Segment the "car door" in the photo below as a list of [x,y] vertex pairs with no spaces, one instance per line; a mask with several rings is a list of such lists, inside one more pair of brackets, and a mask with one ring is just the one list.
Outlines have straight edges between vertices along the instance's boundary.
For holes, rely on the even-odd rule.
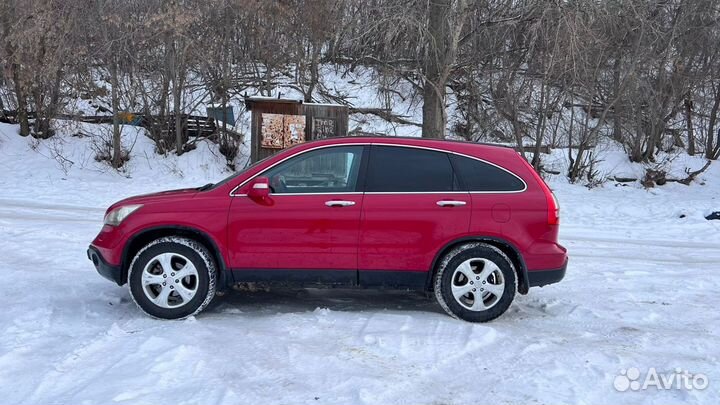
[[361,285],[392,284],[407,286],[425,282],[425,277],[438,250],[448,242],[468,232],[471,214],[471,200],[468,192],[458,191],[457,180],[447,153],[428,149],[395,145],[372,145],[370,153],[366,177],[359,245],[359,277]]
[[355,283],[357,266],[357,248],[360,218],[363,196],[357,186],[365,147],[361,145],[325,147],[304,152],[274,166],[259,175],[269,177],[270,193],[267,203],[260,203],[244,195],[234,197],[229,211],[228,236],[230,247],[229,261],[236,279],[250,281],[254,278],[274,277],[263,270],[276,270],[285,271],[284,277],[289,281],[303,281],[306,277],[309,281]]

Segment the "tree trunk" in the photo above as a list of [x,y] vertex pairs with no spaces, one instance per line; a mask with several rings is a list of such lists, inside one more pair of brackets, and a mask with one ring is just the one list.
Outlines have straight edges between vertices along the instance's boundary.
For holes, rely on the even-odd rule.
[[428,138],[439,138],[441,139],[445,137],[445,126],[446,122],[444,101],[445,97],[444,83],[441,88],[436,88],[436,84],[426,80],[423,91],[423,111],[422,136]]
[[535,136],[536,136],[534,149],[533,153],[533,157],[531,163],[535,170],[539,172],[541,160],[540,151],[542,144],[544,129],[546,93],[546,84],[544,79],[541,84],[541,88],[540,90],[541,94],[540,103],[538,109],[538,121],[536,125],[536,131]]
[[225,92],[222,97],[222,107],[223,121],[222,126],[223,136],[228,136],[227,127],[228,114],[227,113],[228,100],[227,93]]
[[688,97],[685,101],[685,106],[686,118],[688,141],[688,154],[693,155],[696,153],[695,142],[695,138],[693,126],[692,121],[692,109],[693,105],[692,101]]
[[48,137],[43,131],[43,127],[41,124],[44,120],[46,115],[44,109],[45,103],[43,91],[36,85],[33,89],[32,94],[32,98],[34,106],[35,113],[35,117],[33,127],[32,136],[38,139],[44,139]]
[[[592,105],[590,105],[584,119],[583,127],[581,131],[581,135],[578,141],[578,145],[577,152],[574,158],[570,158],[570,164],[568,176],[571,183],[575,183],[581,176],[581,172],[586,143],[590,139],[592,130],[589,129],[589,122],[592,115]],[[567,145],[570,152],[571,149],[572,142]]]
[[183,153],[184,140],[182,112],[182,98],[185,76],[184,63],[183,59],[185,55],[185,50],[179,50],[178,48],[185,45],[176,43],[172,43],[172,53],[173,93],[173,112],[175,120],[175,147],[177,156]]
[[650,161],[650,162],[654,161],[656,150],[660,150],[659,146],[661,145],[662,135],[662,131],[664,130],[664,126],[660,125],[657,121],[652,123],[647,123],[644,127],[647,135],[647,143],[645,149],[642,156],[642,160],[646,162]]
[[110,64],[111,86],[111,99],[113,115],[112,158],[112,166],[117,169],[121,167],[123,163],[122,157],[121,140],[121,136],[119,120],[119,113],[118,76],[118,68],[116,62],[112,61]]
[[709,159],[716,159],[716,153],[715,149],[720,145],[720,134],[718,134],[717,145],[715,145],[715,129],[717,122],[718,115],[718,111],[720,108],[720,88],[715,88],[715,95],[713,105],[711,109],[709,118],[707,138],[705,152],[705,157]]
[[165,74],[167,75],[163,75],[161,86],[161,91],[159,105],[159,109],[158,114],[159,112],[160,117],[165,117],[167,113],[168,107],[168,96],[170,89],[170,80],[169,75]]
[[616,57],[613,66],[613,91],[615,99],[618,100],[613,117],[613,129],[612,136],[615,141],[621,143],[623,142],[622,129],[622,121],[621,114],[624,110],[620,98],[620,92],[621,82],[620,77],[621,61],[620,57]]
[[448,49],[449,42],[451,41],[450,34],[449,20],[452,0],[434,0],[430,2],[428,13],[428,33],[430,37],[423,68],[424,73],[423,94],[423,113],[422,136],[429,138],[444,138],[446,122],[445,111],[445,101],[447,78],[442,71],[447,63]]
[[635,134],[633,138],[630,134],[632,140],[631,149],[629,155],[630,161],[637,163],[642,162],[643,158],[643,152],[644,126],[639,122],[639,118],[636,117],[634,123],[635,121]]
[[[27,100],[20,75],[20,64],[16,63],[9,63],[10,70],[15,92],[17,104],[16,118],[20,126],[19,135],[25,137],[30,134],[30,129],[27,111]],[[7,38],[10,34],[10,29],[11,25],[9,19],[11,14],[6,12],[1,15],[0,25],[3,29],[0,35]],[[4,40],[5,46],[5,59],[7,62],[14,60],[15,48],[11,41]]]
[[571,146],[573,142],[573,137],[572,137],[575,118],[575,109],[570,107],[570,124],[569,129],[567,133],[568,137],[568,156],[569,166],[567,176],[571,179],[572,168],[574,165],[574,159],[572,154],[572,150]]
[[173,81],[173,103],[174,119],[175,129],[174,127],[175,134],[176,154],[181,155],[183,151],[183,132],[182,127],[183,122],[181,114],[181,102],[182,84],[177,74]]
[[320,47],[313,43],[312,47],[310,67],[310,81],[307,89],[304,95],[304,101],[308,103],[312,102],[312,96],[313,92],[319,81],[319,73],[320,51]]
[[27,110],[27,100],[23,86],[18,73],[19,66],[17,64],[13,64],[12,69],[12,74],[17,102],[17,119],[20,126],[19,134],[24,137],[30,135],[30,128]]
[[[55,77],[53,83],[52,88],[45,91],[49,91],[49,101],[44,108],[42,116],[40,114],[39,109],[36,118],[36,125],[39,129],[37,134],[42,134],[40,138],[45,139],[52,137],[54,133],[50,126],[51,119],[55,118],[56,114],[60,109],[60,96],[62,80],[62,70],[58,69],[55,73]],[[48,98],[46,95],[43,99]]]

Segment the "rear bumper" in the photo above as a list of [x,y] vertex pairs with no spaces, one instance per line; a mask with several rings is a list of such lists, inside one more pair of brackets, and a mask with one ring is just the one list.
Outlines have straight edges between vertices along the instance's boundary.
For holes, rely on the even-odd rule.
[[562,267],[556,269],[544,270],[528,270],[527,274],[530,287],[541,287],[547,285],[556,283],[560,281],[564,278],[566,271],[568,260],[566,259]]
[[122,279],[122,274],[120,266],[115,266],[108,263],[99,251],[98,249],[91,245],[87,251],[87,256],[93,263],[98,273],[105,278],[116,283],[117,285],[121,286],[125,283]]

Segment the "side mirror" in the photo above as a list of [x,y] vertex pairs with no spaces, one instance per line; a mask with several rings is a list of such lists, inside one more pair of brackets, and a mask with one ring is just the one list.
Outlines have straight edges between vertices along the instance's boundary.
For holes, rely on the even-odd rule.
[[261,202],[266,202],[267,199],[269,199],[270,190],[269,179],[266,177],[256,177],[250,185],[250,188],[248,192],[248,197],[256,201]]

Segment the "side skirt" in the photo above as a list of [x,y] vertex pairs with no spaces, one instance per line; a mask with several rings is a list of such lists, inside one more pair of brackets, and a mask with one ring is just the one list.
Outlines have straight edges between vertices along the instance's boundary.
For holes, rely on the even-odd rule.
[[394,289],[424,291],[428,272],[424,271],[397,271],[375,270],[360,270],[358,276],[360,286],[365,288],[388,289]]
[[246,283],[251,282],[279,286],[308,287],[389,289],[412,290],[424,291],[427,272],[421,271],[353,270],[299,269],[231,269],[231,281],[235,283]]

